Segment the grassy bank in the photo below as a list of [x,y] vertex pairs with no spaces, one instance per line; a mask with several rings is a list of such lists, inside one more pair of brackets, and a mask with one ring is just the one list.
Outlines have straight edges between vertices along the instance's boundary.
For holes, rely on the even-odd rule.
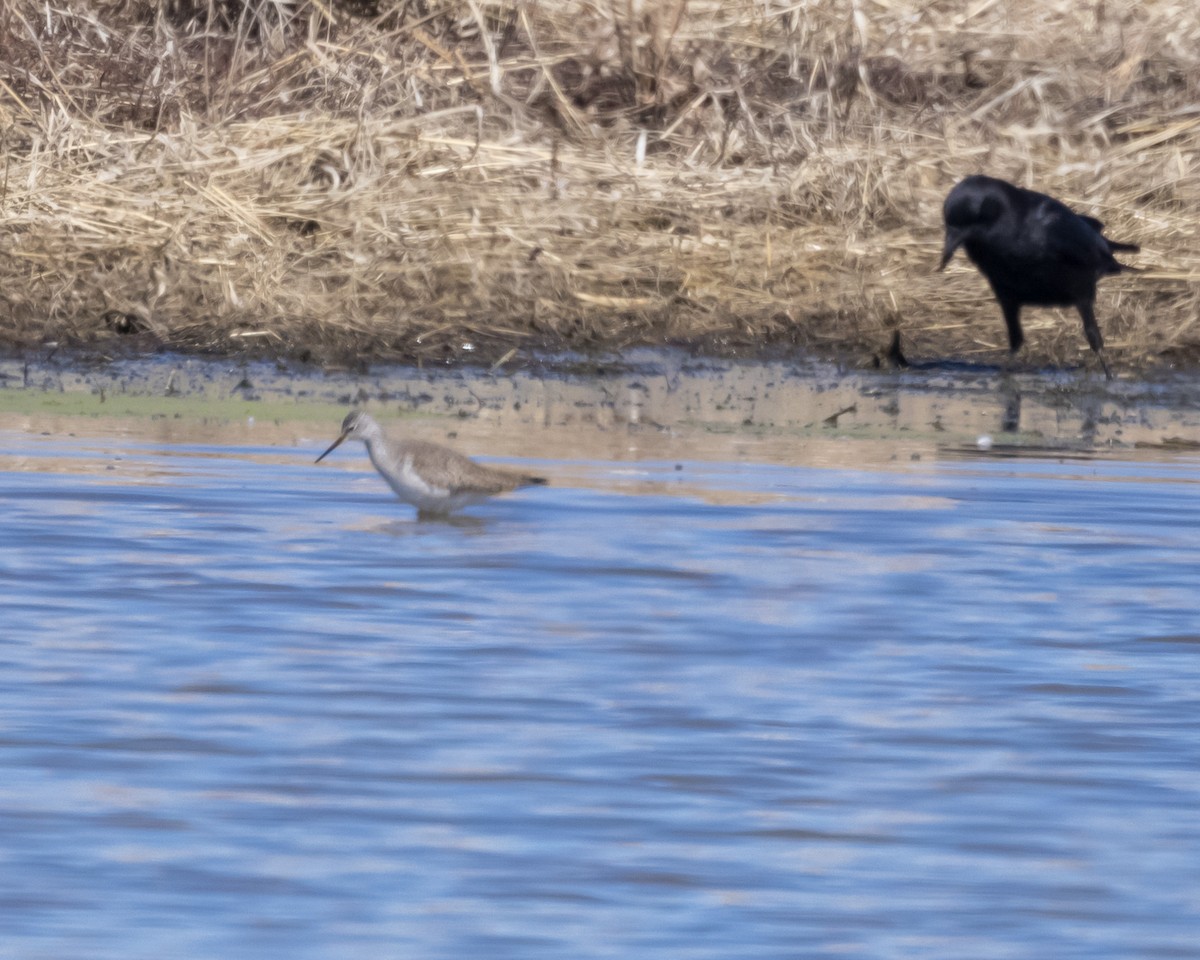
[[[980,276],[963,265],[937,275],[941,198],[958,177],[981,170],[1054,193],[1108,223],[1110,236],[1143,244],[1142,273],[1105,280],[1096,306],[1118,367],[1200,360],[1200,178],[1200,11],[1181,0],[1134,2],[912,0],[497,2],[483,0],[239,3],[235,0],[48,4],[14,0],[0,9],[0,336],[11,345],[136,343],[206,351],[266,350],[331,362],[362,355],[408,359],[499,358],[536,346],[602,348],[672,340],[723,351],[789,344],[870,355],[899,327],[912,355],[999,356],[1004,326]],[[1087,352],[1076,316],[1037,310],[1027,322],[1032,359],[1082,360]]]

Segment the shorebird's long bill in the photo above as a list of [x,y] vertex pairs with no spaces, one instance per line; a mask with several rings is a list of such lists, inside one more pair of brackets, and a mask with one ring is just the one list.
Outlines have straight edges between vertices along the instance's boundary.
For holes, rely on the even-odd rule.
[[346,438],[348,434],[344,433],[336,439],[314,462],[318,463],[341,444]]

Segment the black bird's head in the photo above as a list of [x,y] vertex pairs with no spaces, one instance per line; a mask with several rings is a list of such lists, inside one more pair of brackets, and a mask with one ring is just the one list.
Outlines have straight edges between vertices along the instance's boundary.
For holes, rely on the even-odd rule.
[[989,177],[973,176],[965,179],[955,186],[946,197],[943,209],[945,228],[945,238],[942,258],[938,269],[943,270],[961,245],[967,241],[985,236],[990,229],[1003,215],[1010,205],[1010,200],[1005,191],[1006,184]]

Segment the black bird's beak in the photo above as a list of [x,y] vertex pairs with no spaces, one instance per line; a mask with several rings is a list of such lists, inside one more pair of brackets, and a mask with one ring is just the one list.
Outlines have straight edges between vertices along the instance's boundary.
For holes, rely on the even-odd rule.
[[344,432],[313,462],[318,463],[341,444],[346,438],[348,434]]
[[946,232],[943,253],[938,269],[940,271],[944,270],[958,248],[964,241],[965,237],[962,231],[947,227]]

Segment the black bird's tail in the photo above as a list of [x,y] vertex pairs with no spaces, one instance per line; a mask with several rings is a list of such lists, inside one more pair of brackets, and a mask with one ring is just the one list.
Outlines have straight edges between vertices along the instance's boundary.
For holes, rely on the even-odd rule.
[[1136,244],[1131,244],[1113,240],[1103,235],[1104,225],[1101,221],[1093,217],[1082,215],[1078,215],[1080,219],[1099,235],[1107,246],[1110,254],[1121,251],[1126,252],[1139,252],[1140,246]]
[[1136,244],[1126,243],[1113,240],[1106,237],[1104,238],[1108,245],[1110,252],[1116,252],[1120,251],[1136,253],[1140,251],[1140,246]]
[[1117,241],[1101,236],[1101,240],[1105,243],[1108,250],[1107,263],[1100,267],[1100,274],[1118,274],[1122,272],[1140,272],[1139,268],[1118,261],[1113,257],[1114,253],[1123,251],[1135,253],[1140,250],[1139,245]]

